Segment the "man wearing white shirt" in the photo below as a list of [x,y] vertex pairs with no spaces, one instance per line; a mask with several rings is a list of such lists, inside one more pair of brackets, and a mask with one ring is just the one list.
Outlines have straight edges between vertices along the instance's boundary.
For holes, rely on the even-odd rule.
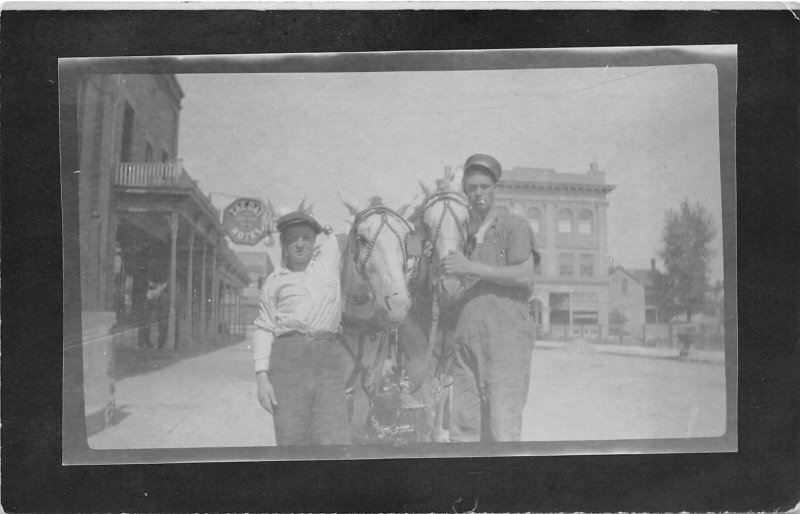
[[258,397],[263,408],[273,414],[276,441],[279,446],[319,444],[349,444],[349,435],[345,392],[347,356],[337,337],[342,307],[340,285],[340,252],[337,237],[325,235],[322,243],[317,245],[317,237],[323,230],[319,223],[305,212],[297,211],[281,217],[277,224],[284,256],[280,265],[267,279],[262,289],[259,315],[255,322],[254,355]]

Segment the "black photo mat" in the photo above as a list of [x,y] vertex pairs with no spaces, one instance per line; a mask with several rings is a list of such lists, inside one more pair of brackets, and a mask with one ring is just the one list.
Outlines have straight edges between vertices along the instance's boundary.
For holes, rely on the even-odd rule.
[[[800,45],[796,21],[787,10],[749,11],[212,11],[88,11],[4,12],[2,22],[2,220],[2,405],[2,506],[8,512],[381,511],[711,511],[788,510],[797,503],[800,426],[797,389],[799,304],[797,296],[798,158],[798,105]],[[66,214],[77,209],[60,185],[58,58],[87,57],[528,48],[711,45],[737,45],[736,175],[738,346],[738,451],[731,453],[511,457],[291,462],[195,462],[190,464],[61,466],[62,438],[72,435],[62,423],[63,377],[62,333],[80,309],[68,280],[80,271],[62,258],[77,242],[61,235],[79,233]]]

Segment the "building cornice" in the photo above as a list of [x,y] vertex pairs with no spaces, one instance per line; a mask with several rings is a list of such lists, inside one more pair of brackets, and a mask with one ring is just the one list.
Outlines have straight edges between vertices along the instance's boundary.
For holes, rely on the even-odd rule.
[[181,104],[182,100],[185,95],[175,75],[171,74],[161,74],[157,75],[154,75],[155,79],[162,87],[162,88],[167,94],[176,110],[177,111],[181,111]]
[[501,190],[521,190],[544,191],[588,192],[607,194],[616,188],[616,185],[594,184],[568,183],[554,183],[532,182],[511,181],[507,182],[499,182],[496,187]]

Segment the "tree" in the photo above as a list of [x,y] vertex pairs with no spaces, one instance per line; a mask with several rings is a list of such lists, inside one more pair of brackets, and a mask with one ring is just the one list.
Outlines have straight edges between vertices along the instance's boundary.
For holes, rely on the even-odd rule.
[[664,262],[666,270],[660,282],[663,301],[665,309],[669,315],[685,314],[687,323],[691,322],[692,315],[702,310],[708,283],[709,262],[715,251],[710,245],[716,236],[716,230],[712,217],[700,203],[691,206],[686,198],[676,210],[670,209],[665,212],[665,224],[662,235],[662,247],[660,254]]

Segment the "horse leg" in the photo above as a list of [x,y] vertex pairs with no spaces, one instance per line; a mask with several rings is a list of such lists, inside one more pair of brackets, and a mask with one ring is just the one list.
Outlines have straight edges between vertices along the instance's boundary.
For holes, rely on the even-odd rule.
[[[366,442],[369,438],[369,433],[367,429],[369,414],[369,401],[362,384],[362,379],[360,375],[355,377],[354,381],[350,386],[352,390],[349,402],[353,409],[348,409],[350,416],[349,422],[351,438],[351,441],[356,444],[360,444]],[[351,355],[359,356],[359,336],[353,337],[345,337],[344,341],[352,351]],[[347,376],[351,377],[354,370],[358,364],[351,356],[348,363]],[[366,339],[364,346],[369,347],[370,341]],[[362,363],[367,359],[362,355]],[[366,348],[362,351],[366,352],[368,348]]]
[[449,431],[446,427],[449,418],[450,400],[450,387],[446,387],[443,391],[440,401],[435,404],[432,434],[431,438],[433,442],[449,442]]

